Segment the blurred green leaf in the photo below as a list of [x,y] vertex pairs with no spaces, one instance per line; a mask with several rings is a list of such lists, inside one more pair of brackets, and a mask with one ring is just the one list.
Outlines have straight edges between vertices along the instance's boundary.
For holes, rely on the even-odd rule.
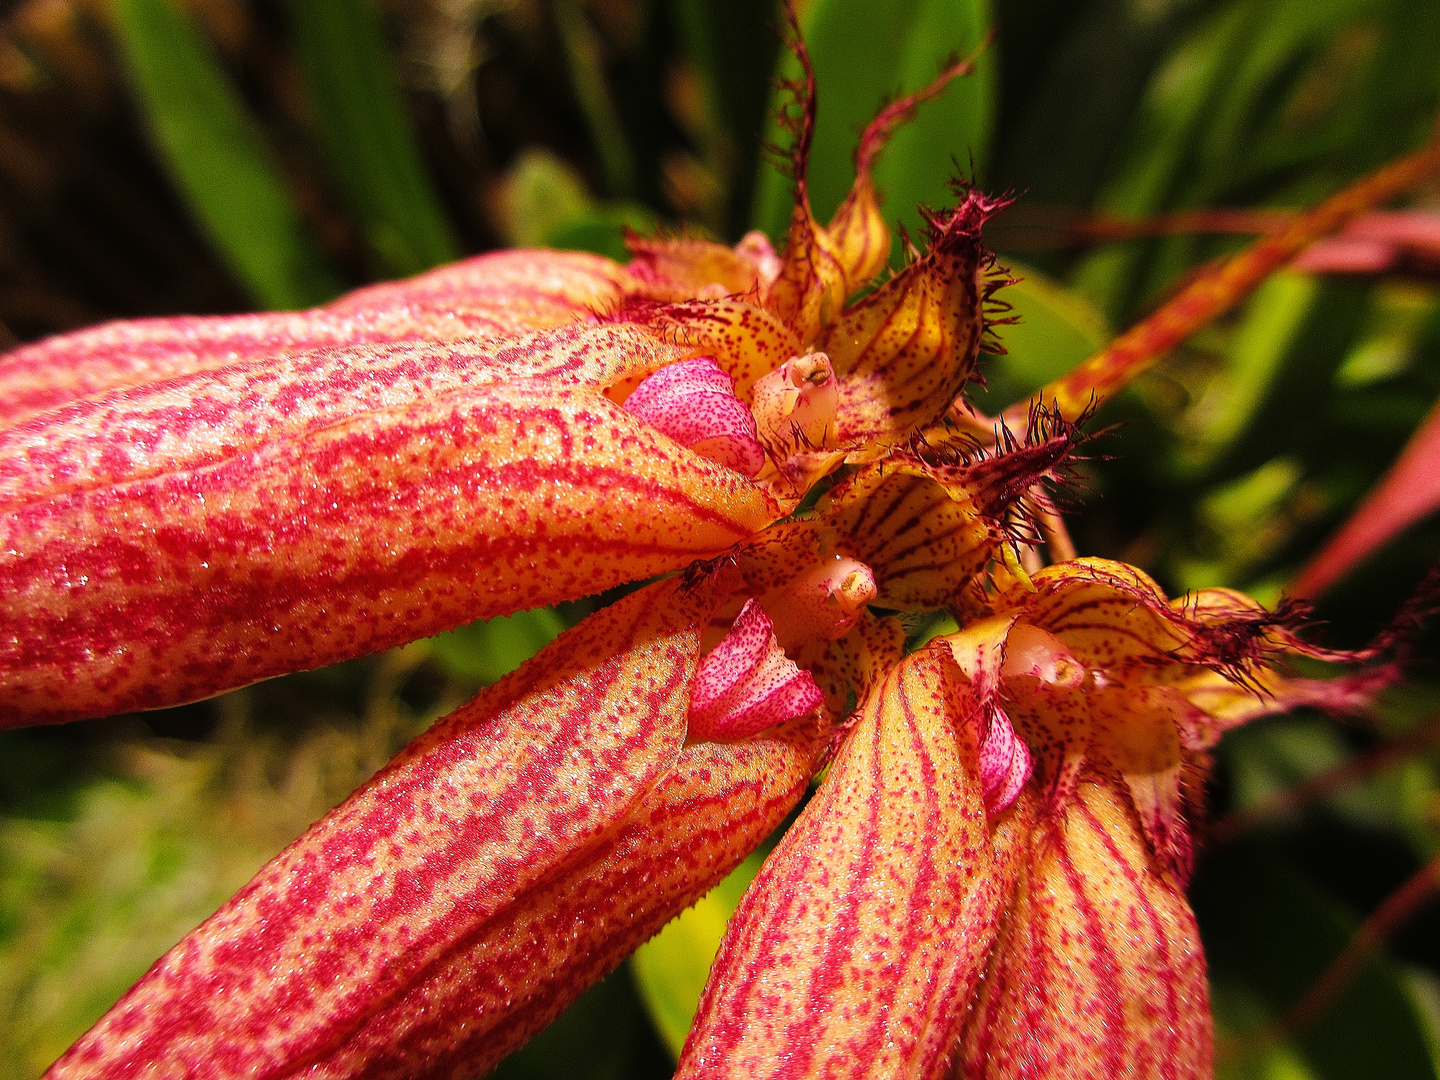
[[259,304],[272,309],[302,308],[325,301],[340,292],[340,284],[306,231],[258,129],[224,71],[215,52],[190,17],[168,0],[115,0],[114,13],[120,44],[138,99],[175,184],[229,266]]
[[[1359,922],[1315,885],[1277,859],[1246,848],[1212,856],[1194,890],[1214,982],[1242,986],[1271,1018],[1279,1017],[1302,998],[1352,936]],[[1437,1075],[1437,1061],[1428,1016],[1404,969],[1382,952],[1371,956],[1329,1010],[1289,1038],[1314,1076],[1323,1080],[1362,1080],[1382,1076],[1399,1080],[1429,1080]],[[1254,1048],[1263,1053],[1271,1049],[1263,1044]],[[1258,1075],[1238,1070],[1232,1076]]]
[[455,258],[458,252],[416,143],[377,12],[371,0],[289,0],[288,10],[298,55],[313,105],[316,123],[340,186],[382,271],[389,276],[410,275]]
[[[984,38],[991,24],[988,0],[903,0],[877,5],[864,0],[816,0],[806,8],[802,28],[815,69],[818,86],[818,116],[808,173],[811,202],[818,221],[828,221],[854,180],[853,157],[859,133],[886,101],[929,84],[947,58],[972,52]],[[915,236],[924,236],[918,205],[944,206],[954,201],[947,184],[958,175],[969,176],[971,159],[982,169],[987,155],[994,104],[994,60],[989,54],[981,56],[974,73],[951,84],[939,99],[922,105],[915,119],[898,130],[874,171],[890,220],[898,220]],[[768,162],[760,168],[754,223],[778,241],[785,237],[792,201],[790,182]],[[774,118],[782,100],[772,99],[766,139],[773,144],[781,138]],[[780,66],[782,76],[795,77],[800,69],[793,56],[785,56]]]
[[732,241],[747,229],[762,135],[765,125],[770,80],[781,41],[775,31],[780,16],[777,0],[676,0],[674,12],[689,55],[705,84],[709,107],[725,134],[720,163],[729,187],[724,228]]
[[654,215],[642,205],[626,201],[600,201],[591,196],[577,170],[544,150],[531,150],[520,155],[508,172],[502,186],[500,224],[508,242],[516,247],[537,246],[596,252],[624,263],[630,256],[623,240],[626,227],[642,233],[653,233],[658,226]]
[[1110,337],[1103,319],[1079,293],[1059,285],[1036,270],[1010,261],[1009,268],[1018,281],[1000,292],[999,298],[1011,305],[1016,322],[995,326],[995,335],[1007,352],[984,359],[983,366],[987,387],[968,387],[967,394],[981,409],[993,413],[1029,395],[1099,350]]
[[691,1025],[712,964],[728,921],[764,859],[762,852],[755,852],[696,904],[684,912],[634,954],[631,966],[643,1001],[663,1041],[677,1060]]
[[600,44],[583,6],[576,0],[550,0],[550,7],[566,57],[575,93],[603,168],[609,195],[618,196],[632,193],[636,183],[636,171],[632,152],[605,78]]
[[431,655],[450,676],[461,682],[488,686],[515,669],[555,638],[566,626],[552,609],[543,608],[520,612],[511,616],[478,621],[467,626],[429,638]]
[[575,218],[550,233],[547,238],[546,246],[567,250],[587,251],[606,256],[618,262],[627,262],[630,256],[624,240],[627,229],[643,234],[654,234],[657,225],[655,216],[646,208],[635,203],[616,202],[601,206],[591,212]]
[[[1232,0],[1204,7],[1205,15],[1153,74],[1123,150],[1097,204],[1107,212],[1139,218],[1168,209],[1258,204],[1295,205],[1311,202],[1417,142],[1427,130],[1440,97],[1440,73],[1431,62],[1396,69],[1397,59],[1412,55],[1414,35],[1440,32],[1440,7],[1401,0]],[[1158,242],[1109,247],[1088,259],[1076,279],[1111,318],[1120,321],[1191,266],[1234,242],[1175,236]]]
[[1225,378],[1216,381],[1186,419],[1190,443],[1182,453],[1180,472],[1190,475],[1203,471],[1245,431],[1278,375],[1321,291],[1317,278],[1300,273],[1280,272],[1264,282],[1246,304],[1242,320],[1225,355]]

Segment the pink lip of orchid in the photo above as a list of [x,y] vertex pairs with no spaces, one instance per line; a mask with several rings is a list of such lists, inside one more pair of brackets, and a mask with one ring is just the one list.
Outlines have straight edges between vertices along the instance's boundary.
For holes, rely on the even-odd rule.
[[[988,451],[942,425],[982,348],[987,266],[978,230],[996,204],[963,187],[955,209],[931,214],[927,250],[861,299],[846,303],[886,265],[890,242],[868,172],[892,128],[966,66],[885,110],[861,137],[855,187],[827,228],[813,220],[803,178],[815,97],[803,46],[794,214],[783,256],[754,233],[733,249],[697,240],[637,241],[628,267],[594,257],[534,250],[485,256],[304,313],[115,324],[27,347],[0,358],[0,693],[7,723],[44,723],[169,704],[389,646],[466,622],[654,578],[582,623],[421,737],[166,955],[48,1072],[49,1077],[418,1077],[474,1075],[491,1066],[731,870],[799,805],[811,776],[828,763],[823,780],[744,898],[717,959],[678,1071],[692,1077],[1206,1076],[1212,1051],[1203,957],[1183,891],[1192,845],[1179,794],[1224,728],[1315,694],[1285,673],[1286,657],[1316,653],[1242,596],[1216,592],[1173,605],[1137,570],[1098,560],[1070,560],[1027,575],[1013,558],[1017,522],[1077,442],[1063,416],[1039,411],[1024,443]],[[962,628],[906,656],[899,613],[954,611]]]

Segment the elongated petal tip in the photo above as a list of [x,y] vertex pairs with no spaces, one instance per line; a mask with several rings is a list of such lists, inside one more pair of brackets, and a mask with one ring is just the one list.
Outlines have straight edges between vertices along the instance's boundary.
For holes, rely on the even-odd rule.
[[744,738],[780,723],[813,712],[823,704],[823,694],[812,676],[786,657],[775,637],[773,625],[757,601],[749,599],[729,632],[700,662],[693,688],[689,718],[689,733],[691,740],[728,740]]
[[734,382],[711,357],[703,357],[666,365],[645,379],[624,401],[625,408],[677,442],[746,476],[756,476],[765,463],[764,449],[758,441],[755,420],[747,407],[734,394]]

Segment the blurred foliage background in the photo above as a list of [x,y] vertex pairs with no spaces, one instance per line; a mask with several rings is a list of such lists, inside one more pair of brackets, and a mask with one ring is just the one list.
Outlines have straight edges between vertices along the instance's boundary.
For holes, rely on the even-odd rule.
[[[495,246],[544,244],[624,255],[621,228],[688,230],[731,240],[755,226],[781,240],[789,189],[759,151],[774,130],[773,78],[784,64],[772,0],[15,0],[0,5],[0,346],[120,316],[296,307]],[[1233,219],[1222,230],[1115,240],[1170,212],[1300,208],[1424,140],[1440,108],[1440,1],[1421,0],[810,0],[801,13],[819,77],[820,122],[810,176],[818,213],[828,214],[849,184],[854,135],[887,95],[923,85],[944,58],[997,33],[979,65],[896,138],[878,173],[892,218],[915,232],[917,202],[942,203],[954,175],[1021,196],[987,236],[1023,280],[1006,292],[1020,317],[972,398],[992,413],[1044,383],[1151,309],[1201,264],[1242,244]],[[532,653],[598,601],[477,625],[386,654],[159,713],[0,735],[0,1078],[34,1078],[163,951],[424,726]],[[1440,679],[1432,636],[1422,643],[1409,684],[1386,694],[1373,720],[1290,715],[1237,731],[1221,746],[1194,897],[1212,962],[1223,1076],[1294,1080],[1440,1076]],[[1389,274],[1277,274],[1229,319],[1206,330],[1098,418],[1121,425],[1096,444],[1066,511],[1081,551],[1136,562],[1173,592],[1223,583],[1271,601],[1381,475],[1440,395],[1439,259]],[[757,857],[501,1069],[503,1077],[666,1077],[719,935]],[[1404,532],[1320,599],[1330,643],[1362,644],[1399,606],[1440,551],[1435,516]],[[1348,948],[1335,979],[1320,979],[1363,923],[1375,949]],[[1415,206],[1440,211],[1440,183],[1415,193]]]

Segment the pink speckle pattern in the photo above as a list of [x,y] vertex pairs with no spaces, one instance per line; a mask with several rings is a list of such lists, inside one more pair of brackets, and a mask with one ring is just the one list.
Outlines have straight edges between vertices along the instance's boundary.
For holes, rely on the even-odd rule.
[[680,444],[747,476],[756,476],[765,463],[765,452],[758,440],[755,420],[746,406],[734,394],[734,382],[711,357],[702,357],[666,365],[649,376],[624,400],[625,408]]
[[823,704],[823,694],[812,676],[789,659],[780,647],[771,622],[755,599],[748,600],[727,635],[701,660],[693,687],[689,718],[690,739],[732,740],[745,738],[780,723],[811,713]]

